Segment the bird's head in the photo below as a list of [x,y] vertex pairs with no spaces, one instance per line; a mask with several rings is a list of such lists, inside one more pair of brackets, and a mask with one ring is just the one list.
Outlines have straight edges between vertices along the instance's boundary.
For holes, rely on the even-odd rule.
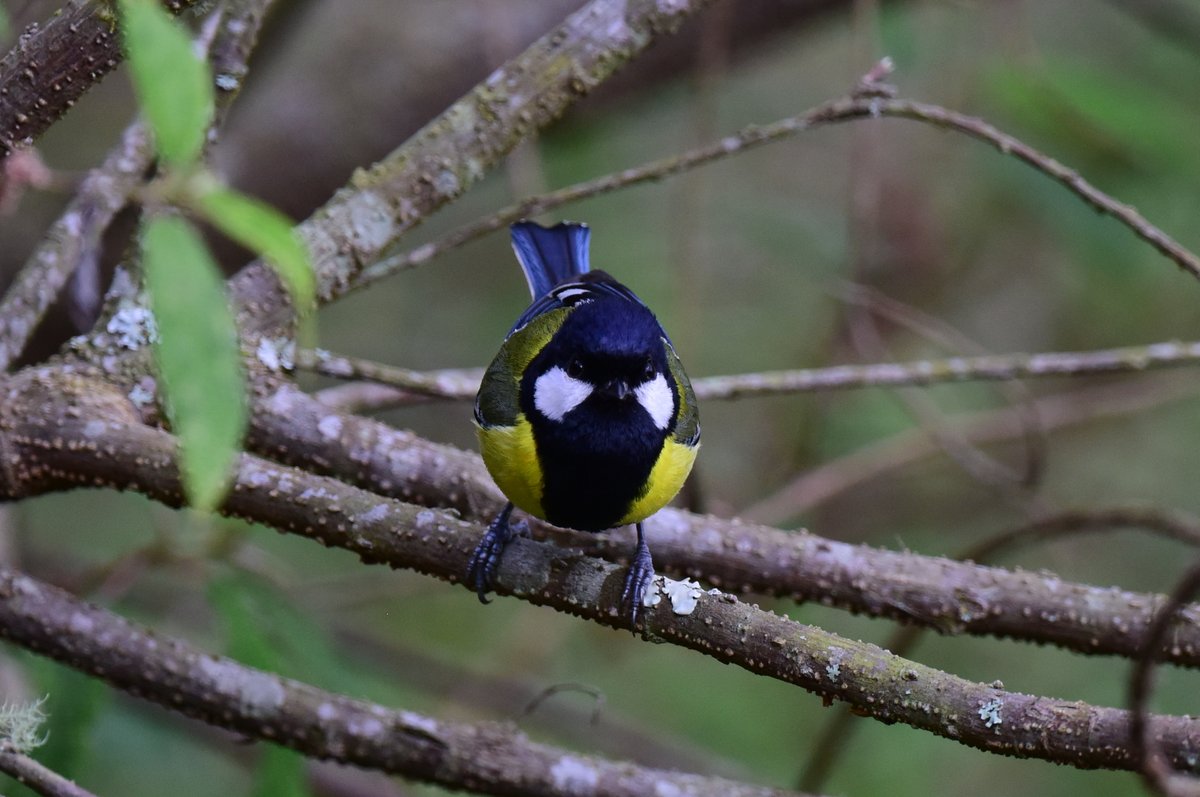
[[645,413],[656,428],[666,431],[675,416],[677,402],[660,327],[650,311],[626,301],[595,301],[577,306],[531,365],[525,377],[532,378],[532,403],[537,412],[551,421],[560,422],[581,408],[603,417],[618,418]]

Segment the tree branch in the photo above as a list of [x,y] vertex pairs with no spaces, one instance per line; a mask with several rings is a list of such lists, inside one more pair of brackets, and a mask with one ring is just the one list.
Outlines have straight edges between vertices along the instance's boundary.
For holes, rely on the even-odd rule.
[[140,184],[153,160],[153,148],[145,125],[138,120],[126,129],[119,144],[108,155],[102,165],[90,172],[60,218],[51,227],[43,240],[21,269],[0,302],[0,370],[7,370],[24,349],[44,314],[58,296],[63,286],[82,261],[87,258],[99,258],[100,239],[115,215],[125,206],[132,191]]
[[[973,381],[1008,381],[1020,379],[1136,372],[1200,364],[1200,342],[1169,341],[1145,345],[1086,351],[950,357],[901,363],[852,364],[696,378],[691,382],[698,400],[721,400],[870,387],[922,386]],[[446,369],[428,372],[406,369],[358,358],[335,355],[322,350],[298,350],[295,359],[296,367],[332,377],[362,379],[398,388],[394,396],[396,402],[411,403],[411,394],[453,400],[473,400],[482,376],[482,369]],[[385,409],[387,405],[371,407]]]
[[[0,96],[5,100],[0,105],[0,161],[22,142],[36,139],[55,122],[91,87],[117,66],[123,56],[112,8],[105,4],[76,0],[70,0],[67,6],[43,25],[34,25],[18,38],[16,45],[0,60]],[[175,15],[195,4],[196,0],[164,0],[164,5]]]
[[1168,639],[1175,625],[1175,615],[1193,599],[1200,590],[1200,564],[1194,564],[1184,575],[1158,612],[1147,632],[1144,648],[1131,671],[1128,691],[1131,714],[1130,737],[1131,752],[1144,781],[1154,792],[1171,797],[1195,797],[1200,794],[1200,782],[1193,778],[1183,778],[1175,774],[1154,730],[1148,707],[1153,682],[1154,657],[1151,652],[1164,640]]
[[[730,595],[683,588],[689,600],[665,599],[645,612],[645,633],[850,705],[884,722],[902,722],[983,750],[1089,768],[1131,769],[1138,763],[1129,750],[1129,712],[1009,692],[997,686],[975,683],[893,655],[871,644],[855,641],[760,610]],[[225,512],[353,552],[366,562],[403,567],[458,583],[484,528],[450,513],[397,502],[345,484],[245,455],[240,458]],[[22,496],[82,483],[132,489],[175,506],[183,499],[175,462],[176,440],[168,433],[137,424],[131,408],[96,418],[96,402],[107,402],[92,384],[61,384],[33,375],[19,391],[9,391],[9,419],[34,418],[8,435],[9,461],[22,463],[9,473],[8,491]],[[496,591],[613,627],[624,624],[615,609],[624,579],[624,568],[533,540],[517,539],[508,546],[497,573]],[[896,558],[888,568],[913,592],[946,583],[957,597],[952,612],[965,623],[972,614],[1003,615],[1005,608],[975,588],[1000,591],[1004,582],[1023,587],[1027,596],[1052,591],[1072,612],[1063,621],[1087,628],[1097,604],[1118,604],[1103,619],[1121,622],[1155,599],[1128,593],[1067,585],[1051,577],[966,566],[965,574],[979,580],[962,583],[954,578],[956,563],[929,559],[926,572],[908,570],[922,558],[869,551],[868,556]],[[817,565],[811,589],[836,596],[844,568],[855,567],[856,548],[802,538],[789,552],[767,550],[725,528],[715,544],[722,551],[749,550],[757,569],[780,561],[800,569]],[[1191,771],[1200,767],[1190,753],[1200,719],[1157,715],[1149,719],[1159,745],[1174,767]],[[1182,612],[1170,645],[1194,657],[1197,606]],[[1054,625],[1058,618],[1046,616],[1024,620]],[[713,542],[714,534],[692,528],[691,533]],[[134,661],[146,652],[123,645]],[[1140,628],[1129,627],[1124,636],[1141,639]],[[42,413],[28,413],[27,401],[41,406]],[[665,551],[660,535],[650,543]],[[667,513],[667,524],[684,513]],[[807,546],[805,560],[793,558]]]
[[34,759],[16,750],[8,742],[0,742],[0,770],[44,797],[95,797],[92,793],[80,787],[73,782],[43,765]]
[[[21,353],[38,324],[73,272],[85,259],[99,259],[102,235],[145,177],[156,156],[146,126],[139,120],[131,124],[102,164],[87,175],[66,209],[22,268],[0,302],[0,370],[7,370]],[[217,91],[213,127],[221,125],[245,75],[247,57],[253,47],[267,7],[274,0],[240,0],[224,10],[209,48]],[[178,2],[176,10],[188,4]]]
[[[807,512],[865,482],[937,454],[941,449],[923,429],[915,428],[869,444],[804,472],[769,496],[742,510],[738,515],[743,519],[766,524],[779,523]],[[1044,396],[1033,401],[1030,407],[1044,433],[1106,418],[1125,416],[1196,396],[1197,388],[1192,381],[1160,379],[1147,384],[1143,382],[1102,386]],[[957,416],[952,422],[963,437],[977,443],[1010,440],[1021,432],[1013,420],[1013,410],[1006,408]]]
[[352,280],[351,288],[361,288],[396,272],[421,265],[446,252],[526,217],[542,214],[567,204],[639,184],[658,181],[714,161],[829,124],[888,116],[923,122],[940,128],[955,130],[989,144],[1003,154],[1013,156],[1063,185],[1099,212],[1112,216],[1185,270],[1200,278],[1200,259],[1138,213],[1134,208],[1118,201],[1091,185],[1074,171],[1010,135],[981,120],[939,106],[891,97],[892,87],[875,83],[846,97],[833,100],[794,116],[765,125],[749,125],[710,144],[520,201],[475,222],[460,227],[439,240],[400,254],[392,254],[368,267]]
[[[646,0],[593,0],[491,75],[378,164],[356,173],[351,182],[298,228],[308,245],[317,271],[319,300],[326,303],[345,293],[362,270],[433,211],[454,200],[531,132],[547,125],[660,36],[671,32],[687,18],[708,5],[712,0],[677,0],[668,4]],[[231,291],[239,312],[239,326],[247,332],[269,334],[288,329],[292,318],[287,298],[270,268],[257,260],[231,279]]]
[[[790,532],[667,508],[645,522],[645,531],[657,564],[664,572],[700,578],[732,592],[754,592],[822,602],[855,612],[920,624],[947,634],[990,635],[1046,643],[1085,653],[1133,656],[1162,596],[1072,584],[1052,575],[979,566],[940,558],[852,545],[803,532]],[[377,493],[432,506],[451,507],[465,517],[486,525],[504,502],[476,455],[434,443],[365,418],[338,414],[291,386],[281,386],[258,403],[252,416],[249,446],[275,458],[350,481]],[[1163,660],[1187,666],[1200,666],[1200,607],[1193,606],[1183,613],[1172,644],[1161,647]],[[620,560],[633,545],[627,529],[602,535],[570,534],[571,545],[607,559]],[[535,533],[546,533],[547,525],[533,521]]]
[[444,722],[406,711],[397,711],[329,692],[194,649],[180,640],[160,636],[105,610],[82,602],[62,591],[6,568],[0,568],[0,636],[174,711],[261,740],[283,745],[315,758],[333,759],[446,786],[489,794],[570,797],[585,783],[589,794],[630,797],[674,789],[673,793],[718,797],[784,797],[793,793],[712,778],[662,771],[580,755],[532,742],[509,726]]

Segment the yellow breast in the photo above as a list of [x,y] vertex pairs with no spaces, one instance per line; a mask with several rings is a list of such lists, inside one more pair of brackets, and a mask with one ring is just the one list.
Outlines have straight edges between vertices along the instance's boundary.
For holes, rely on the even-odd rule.
[[656,512],[672,500],[680,490],[691,470],[700,445],[688,446],[675,441],[673,437],[668,436],[647,480],[646,491],[632,503],[627,513],[622,517],[620,524],[630,524],[643,520]]
[[545,519],[541,501],[544,487],[543,477],[531,426],[523,414],[518,413],[517,422],[514,426],[477,426],[477,434],[483,459],[487,468],[497,485],[513,504],[530,515]]

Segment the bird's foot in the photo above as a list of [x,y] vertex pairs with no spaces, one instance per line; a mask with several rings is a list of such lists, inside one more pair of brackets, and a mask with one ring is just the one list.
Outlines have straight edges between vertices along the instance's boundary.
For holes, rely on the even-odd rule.
[[527,525],[523,523],[510,524],[509,519],[514,505],[509,502],[489,526],[470,558],[466,575],[466,582],[475,589],[480,601],[485,604],[491,602],[485,595],[491,590],[493,579],[501,557],[506,546],[516,534],[528,532]]
[[648,591],[652,589],[655,573],[649,549],[642,538],[639,527],[639,539],[638,546],[626,577],[621,595],[620,608],[622,616],[628,618],[631,631],[636,632],[638,620]]

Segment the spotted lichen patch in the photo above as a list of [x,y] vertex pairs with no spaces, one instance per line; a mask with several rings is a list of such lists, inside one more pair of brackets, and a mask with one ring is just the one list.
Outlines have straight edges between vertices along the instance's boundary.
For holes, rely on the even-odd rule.
[[255,354],[258,361],[268,369],[274,372],[289,371],[294,368],[295,342],[289,338],[284,337],[276,338],[264,338],[259,341]]
[[206,656],[201,658],[198,665],[199,673],[213,684],[215,691],[234,696],[240,710],[251,716],[261,718],[272,716],[282,706],[286,698],[286,693],[279,679],[267,674],[248,669],[230,661]]
[[979,709],[979,718],[984,721],[986,727],[991,728],[998,726],[1003,722],[1001,714],[1001,710],[1004,704],[1002,699],[996,697],[984,703]]
[[575,797],[589,797],[594,794],[599,782],[599,774],[595,766],[582,759],[571,756],[563,756],[551,767],[550,774],[554,788],[558,793]]
[[343,421],[338,415],[328,415],[318,420],[317,430],[325,440],[336,440],[340,437],[343,426]]
[[127,397],[134,406],[140,408],[154,405],[156,398],[157,382],[153,377],[147,376],[143,376],[128,392]]
[[352,522],[357,526],[370,526],[380,522],[387,518],[389,511],[389,507],[385,502],[380,502],[375,504],[365,511],[358,514],[352,518]]
[[152,311],[145,307],[130,304],[122,307],[111,317],[106,326],[106,331],[112,335],[117,346],[124,349],[135,351],[158,340],[158,332],[156,320]]

